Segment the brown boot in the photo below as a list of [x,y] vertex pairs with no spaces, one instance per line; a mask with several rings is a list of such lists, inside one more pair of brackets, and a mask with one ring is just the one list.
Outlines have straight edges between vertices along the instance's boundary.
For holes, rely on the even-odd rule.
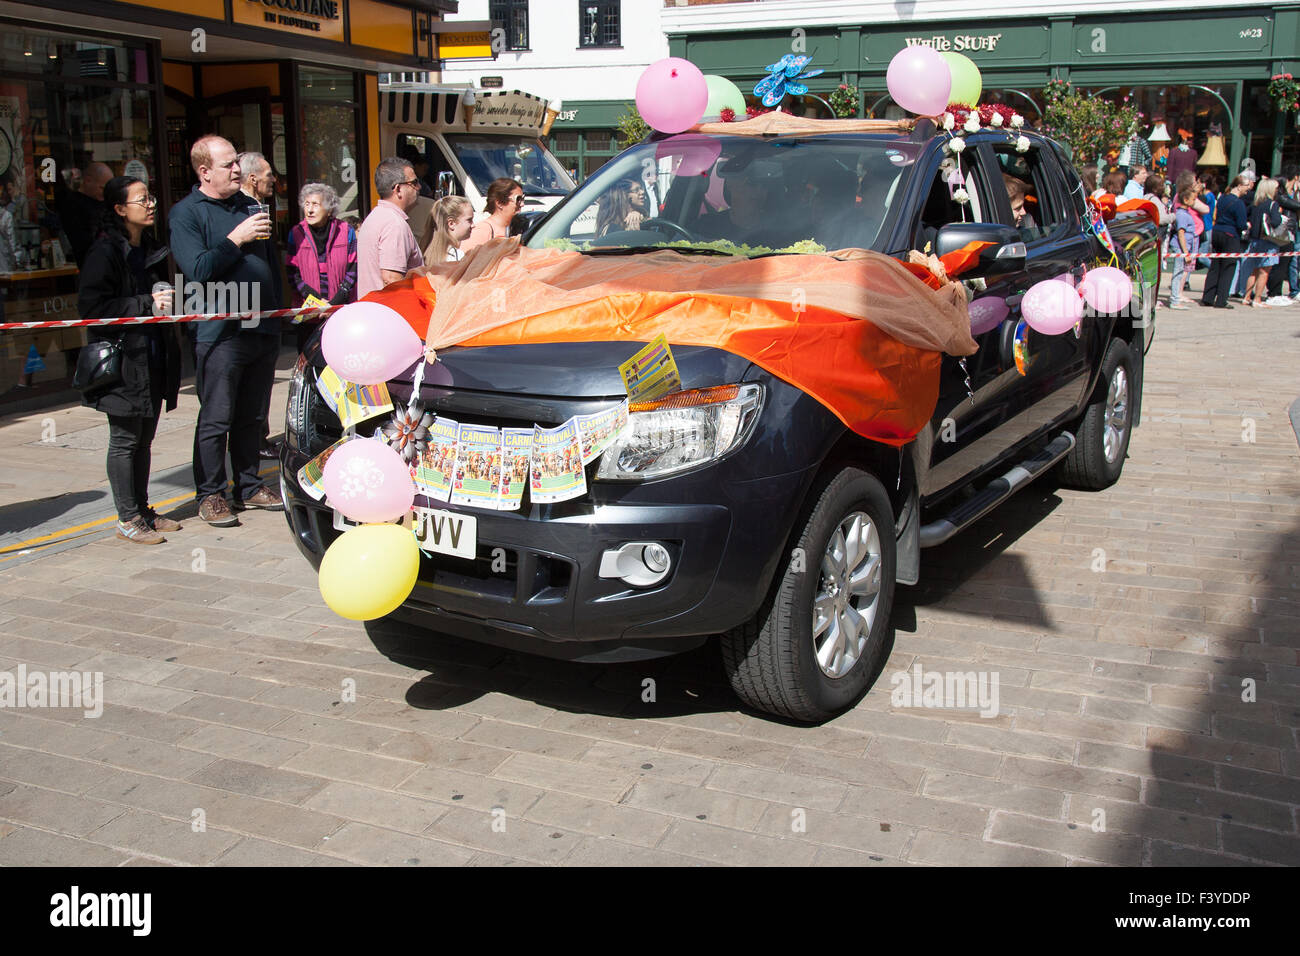
[[226,527],[238,524],[238,519],[231,510],[223,495],[219,494],[213,494],[204,498],[200,504],[199,511],[199,518],[214,527]]
[[264,485],[253,494],[244,500],[243,504],[245,508],[254,508],[273,511],[283,511],[284,505],[281,495]]
[[166,540],[164,536],[149,526],[143,517],[138,516],[127,522],[118,521],[116,535],[120,539],[140,544],[151,545],[161,544]]

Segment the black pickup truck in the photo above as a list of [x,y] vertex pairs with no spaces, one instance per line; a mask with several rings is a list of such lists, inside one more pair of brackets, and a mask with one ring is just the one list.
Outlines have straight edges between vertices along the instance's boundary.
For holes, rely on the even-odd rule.
[[[725,401],[676,412],[633,412],[626,437],[587,467],[588,493],[581,499],[508,512],[459,507],[474,558],[425,543],[417,586],[393,618],[430,630],[572,661],[625,661],[682,652],[716,636],[736,694],[757,709],[800,721],[821,722],[855,704],[881,667],[896,584],[920,581],[922,549],[946,541],[1050,468],[1075,488],[1103,489],[1120,478],[1132,427],[1138,425],[1144,355],[1151,340],[1159,263],[1154,225],[1139,215],[1121,212],[1109,224],[1120,266],[1134,279],[1134,302],[1120,314],[1087,314],[1073,333],[1043,336],[1020,321],[1018,303],[1030,285],[1112,262],[1110,253],[1086,226],[1087,208],[1079,180],[1061,146],[1036,135],[990,130],[967,135],[958,167],[946,134],[926,121],[873,132],[827,130],[760,136],[705,132],[688,176],[651,140],[633,147],[607,163],[524,236],[528,247],[574,247],[588,255],[630,255],[668,243],[688,254],[774,255],[856,247],[902,258],[912,249],[944,253],[978,239],[992,243],[962,279],[975,287],[970,321],[979,352],[961,360],[946,355],[931,424],[901,449],[863,439],[809,395],[736,354],[708,347],[673,347],[684,391],[734,385]],[[560,424],[574,415],[600,411],[626,396],[617,368],[640,343],[587,341],[444,349],[419,394],[425,408],[458,421],[502,427]],[[337,533],[331,510],[297,487],[298,469],[340,435],[340,425],[312,385],[324,361],[313,342],[294,371],[281,473],[288,521],[300,549],[316,565]],[[606,199],[657,170],[657,206],[609,225]],[[1008,197],[1011,178],[1024,190],[1026,214],[1018,221]],[[411,373],[388,384],[395,400],[411,398]]]

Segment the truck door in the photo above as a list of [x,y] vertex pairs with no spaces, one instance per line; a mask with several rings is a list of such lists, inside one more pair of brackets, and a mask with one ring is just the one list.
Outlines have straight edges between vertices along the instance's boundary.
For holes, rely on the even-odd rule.
[[[1011,388],[1002,359],[1001,341],[1007,325],[1012,325],[1006,278],[989,279],[987,291],[977,293],[971,304],[972,333],[980,352],[963,360],[944,355],[939,396],[933,420],[918,440],[931,443],[928,474],[922,479],[920,491],[923,498],[941,493],[1005,451],[1013,441],[1004,425],[1013,416]],[[991,155],[970,147],[962,155],[959,180],[953,176],[957,165],[941,153],[930,154],[929,192],[923,200],[911,234],[912,247],[924,253],[943,224],[965,221],[1002,222],[1002,185]],[[963,205],[952,197],[957,188],[965,188],[970,200]]]
[[[999,281],[997,294],[1005,294],[1014,323],[1020,320],[1019,304],[1024,292],[1038,281],[1060,278],[1076,286],[1092,263],[1096,242],[1084,232],[1076,207],[1069,194],[1066,175],[1050,147],[1033,144],[1022,154],[1012,142],[993,141],[983,147],[996,163],[997,174],[1005,186],[998,197],[1005,223],[1018,227],[1028,252],[1025,271]],[[1010,385],[1008,437],[1015,444],[1047,431],[1069,418],[1079,403],[1087,386],[1090,351],[1097,347],[1100,319],[1088,309],[1077,331],[1048,336],[1026,327],[1020,330],[1021,365],[1015,361],[1016,328],[1003,329],[999,356]],[[1024,215],[1017,222],[1011,197],[1024,194]]]

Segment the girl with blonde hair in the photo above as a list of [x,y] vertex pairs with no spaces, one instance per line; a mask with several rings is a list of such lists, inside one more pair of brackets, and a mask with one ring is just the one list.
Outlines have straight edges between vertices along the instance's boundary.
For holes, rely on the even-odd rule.
[[459,261],[463,256],[461,245],[468,237],[473,227],[473,207],[469,200],[460,196],[445,196],[434,203],[431,215],[434,231],[433,237],[424,252],[425,263],[429,265],[438,265],[451,261]]

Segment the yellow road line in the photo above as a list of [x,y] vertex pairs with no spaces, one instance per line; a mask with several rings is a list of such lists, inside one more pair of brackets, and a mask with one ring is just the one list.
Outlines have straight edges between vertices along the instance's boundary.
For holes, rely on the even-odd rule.
[[[56,543],[61,539],[77,537],[101,526],[115,522],[116,515],[81,524],[23,541],[0,550],[0,555],[17,556],[16,552],[36,547],[41,547]],[[194,497],[194,493],[186,493],[155,502],[155,508],[168,506]],[[278,471],[278,464],[258,471],[258,475],[262,476]],[[227,487],[233,487],[233,481],[228,483]],[[11,558],[0,558],[1,562]]]

